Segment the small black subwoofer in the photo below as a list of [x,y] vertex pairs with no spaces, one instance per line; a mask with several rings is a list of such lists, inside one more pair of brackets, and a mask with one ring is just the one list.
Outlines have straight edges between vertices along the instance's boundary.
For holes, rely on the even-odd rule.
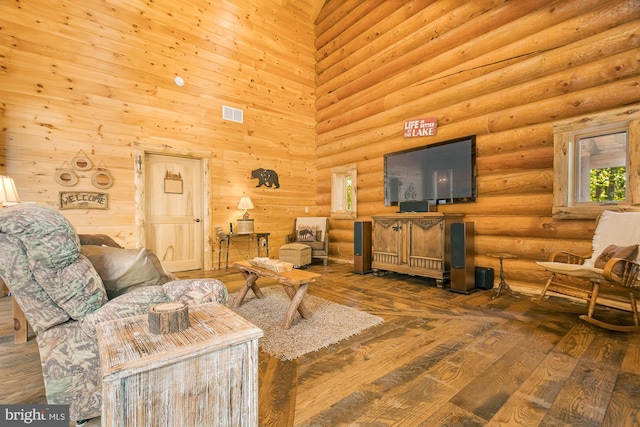
[[475,267],[475,287],[479,289],[483,289],[485,290],[492,289],[494,285],[494,269],[486,267]]

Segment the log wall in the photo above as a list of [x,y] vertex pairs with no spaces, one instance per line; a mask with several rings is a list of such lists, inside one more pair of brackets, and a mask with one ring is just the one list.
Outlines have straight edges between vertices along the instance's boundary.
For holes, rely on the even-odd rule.
[[[476,203],[439,206],[439,211],[464,213],[475,225],[476,265],[498,268],[498,261],[485,255],[489,252],[510,252],[518,257],[504,262],[509,283],[535,292],[548,276],[534,261],[546,260],[552,251],[566,248],[589,254],[595,223],[590,220],[556,220],[551,217],[553,198],[553,122],[639,102],[640,3],[634,0],[519,0],[511,1],[481,0],[470,2],[460,0],[347,2],[328,0],[316,21],[318,210],[330,212],[330,174],[333,167],[357,162],[358,220],[368,220],[372,215],[395,212],[398,208],[383,206],[383,154],[474,134],[477,135],[477,182],[478,198]],[[331,220],[331,255],[347,260],[353,256],[352,220]],[[436,137],[402,138],[403,120],[419,117],[438,117],[439,125]]]
[[[33,1],[0,3],[0,148],[0,172],[14,177],[23,200],[57,206],[59,192],[70,190],[54,182],[55,173],[82,150],[96,165],[103,163],[113,176],[108,210],[63,210],[81,233],[102,232],[131,248],[136,244],[134,173],[135,147],[158,146],[164,152],[211,153],[211,226],[227,226],[240,215],[236,208],[240,194],[252,196],[257,231],[269,231],[273,257],[297,215],[330,215],[330,168],[358,163],[358,220],[397,210],[383,205],[383,154],[473,134],[477,135],[478,195],[477,203],[440,207],[445,211],[465,213],[476,224],[476,264],[497,268],[497,261],[484,255],[490,251],[507,251],[519,256],[506,265],[509,282],[535,288],[546,279],[534,263],[558,248],[589,251],[593,220],[554,220],[551,216],[553,193],[553,122],[640,102],[638,78],[640,6],[636,0],[436,0],[426,1],[372,0],[328,0],[319,11],[319,1],[186,0],[182,1],[71,0],[66,2]],[[353,254],[353,220],[331,220],[331,259],[351,262]],[[440,125],[436,137],[402,139],[402,124],[407,118],[437,116]],[[274,169],[280,174],[281,189],[256,188],[249,171],[258,167]],[[223,104],[244,110],[244,125],[225,121],[220,117]],[[91,173],[82,173],[74,191],[95,191],[90,182]],[[244,246],[232,247],[230,261],[246,257]],[[173,84],[176,74],[186,79],[183,88]],[[213,265],[217,265],[217,244],[212,247]]]
[[[96,166],[102,163],[113,176],[113,186],[108,189],[109,210],[61,210],[82,233],[103,233],[113,236],[122,246],[136,246],[134,179],[134,151],[140,147],[156,147],[167,154],[211,153],[211,229],[221,225],[225,229],[242,214],[236,207],[240,196],[249,195],[256,207],[251,213],[257,231],[272,231],[271,246],[278,247],[293,227],[293,217],[304,215],[305,206],[314,214],[316,180],[315,163],[315,106],[314,37],[311,1],[191,0],[66,0],[0,1],[0,116],[1,130],[0,173],[14,177],[22,200],[57,207],[59,191],[99,191],[90,184],[93,171],[79,172],[79,183],[72,187],[60,186],[54,179],[55,173],[82,150]],[[257,188],[250,171],[261,167],[279,172],[280,189]],[[244,124],[222,120],[222,105],[244,110]],[[231,249],[230,260],[247,257],[247,245],[239,240]],[[174,83],[174,76],[181,76],[186,83],[181,88]],[[211,251],[217,267],[217,244]]]

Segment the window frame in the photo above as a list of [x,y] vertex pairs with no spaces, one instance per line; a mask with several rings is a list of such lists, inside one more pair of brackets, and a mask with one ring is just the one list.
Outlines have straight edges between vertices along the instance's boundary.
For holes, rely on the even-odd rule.
[[[357,218],[357,166],[355,163],[331,168],[331,218],[338,219],[353,219]],[[347,203],[346,179],[350,175],[352,180],[351,187],[351,209],[342,209]]]
[[[637,171],[640,167],[640,104],[632,106],[594,114],[560,122],[554,124],[554,176],[552,217],[560,219],[596,219],[604,210],[621,211],[640,211],[640,175]],[[573,186],[578,172],[575,157],[580,137],[606,132],[627,130],[627,201],[614,203],[577,202]]]

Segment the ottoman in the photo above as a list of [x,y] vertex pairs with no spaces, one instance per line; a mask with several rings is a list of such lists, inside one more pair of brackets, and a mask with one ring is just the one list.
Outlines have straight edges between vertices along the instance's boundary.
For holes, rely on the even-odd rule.
[[296,267],[304,266],[310,264],[311,264],[311,247],[301,243],[290,243],[285,245],[284,245],[279,248],[279,260],[283,262],[287,262],[292,264]]

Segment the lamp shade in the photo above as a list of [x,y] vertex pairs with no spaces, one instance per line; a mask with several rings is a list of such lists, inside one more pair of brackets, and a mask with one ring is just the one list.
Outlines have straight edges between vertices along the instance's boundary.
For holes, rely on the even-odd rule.
[[250,197],[243,196],[240,200],[238,205],[238,209],[242,209],[246,210],[255,208],[254,207],[254,206],[250,198]]
[[11,204],[20,203],[20,201],[14,182],[12,178],[7,176],[0,176],[0,204]]

